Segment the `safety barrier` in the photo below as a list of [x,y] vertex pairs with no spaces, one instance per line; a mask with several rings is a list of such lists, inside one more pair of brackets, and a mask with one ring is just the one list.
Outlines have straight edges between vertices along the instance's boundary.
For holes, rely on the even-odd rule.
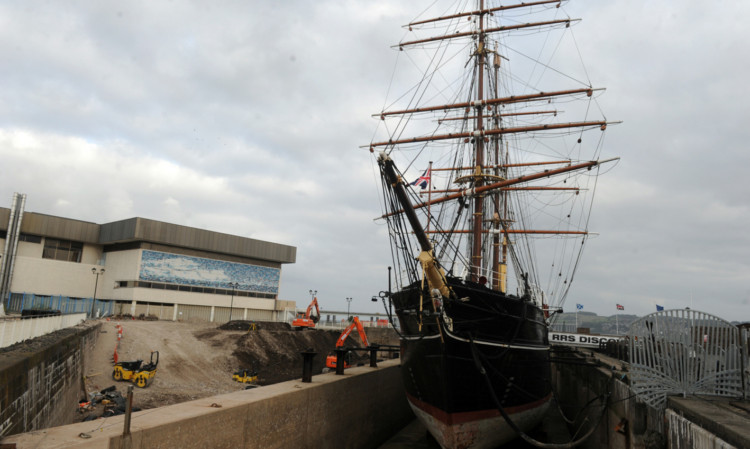
[[62,329],[74,326],[82,322],[87,318],[85,313],[71,314],[45,317],[29,318],[6,317],[0,320],[0,349],[28,339],[37,337]]

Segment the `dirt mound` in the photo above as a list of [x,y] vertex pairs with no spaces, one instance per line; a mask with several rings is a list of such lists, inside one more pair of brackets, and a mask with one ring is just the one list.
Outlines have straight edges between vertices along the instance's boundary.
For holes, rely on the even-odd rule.
[[281,331],[288,331],[292,329],[288,323],[270,322],[239,320],[233,320],[218,327],[218,329],[225,330],[249,331],[258,330]]
[[256,367],[259,374],[259,385],[266,385],[293,379],[301,376],[301,351],[313,351],[317,353],[313,360],[313,373],[318,374],[322,372],[327,354],[334,349],[339,332],[321,330],[309,331],[278,331],[260,330],[247,333],[238,340],[233,354],[239,362],[241,368],[249,368]]
[[[123,332],[118,351],[119,361],[149,360],[150,351],[159,351],[159,362],[156,376],[149,388],[135,388],[135,406],[147,409],[245,389],[245,384],[232,381],[232,373],[244,369],[256,369],[259,375],[258,384],[265,385],[300,378],[302,374],[302,351],[311,349],[317,353],[313,361],[313,374],[322,373],[327,355],[333,351],[341,330],[293,330],[288,323],[233,321],[217,327],[217,323],[134,320],[128,316],[119,322],[114,320],[102,323],[97,343],[93,351],[85,356],[87,391],[98,391],[113,385],[124,394],[128,383],[112,381],[113,351],[117,345],[115,324],[121,324]],[[372,343],[393,344],[395,336],[393,330],[367,328],[367,335]],[[369,356],[363,351],[354,355],[353,364],[366,363]],[[362,346],[356,331],[348,338],[346,346]]]

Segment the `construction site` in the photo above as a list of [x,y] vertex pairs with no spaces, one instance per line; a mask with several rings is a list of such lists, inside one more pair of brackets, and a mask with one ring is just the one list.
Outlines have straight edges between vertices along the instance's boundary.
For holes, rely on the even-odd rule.
[[[5,435],[124,414],[124,400],[129,384],[135,387],[132,406],[135,411],[152,409],[193,400],[270,385],[300,377],[302,371],[301,352],[312,352],[312,375],[324,372],[327,357],[333,356],[338,341],[354,351],[347,351],[352,367],[369,360],[367,352],[353,350],[365,347],[360,332],[353,332],[355,317],[351,325],[342,329],[306,329],[285,323],[236,320],[221,324],[197,320],[185,322],[148,319],[120,316],[100,320],[86,321],[76,326],[22,342],[0,350],[0,368],[6,385],[5,398],[13,394],[6,386],[14,384],[33,385],[36,376],[43,385],[50,371],[60,371],[52,363],[44,362],[23,382],[18,382],[17,369],[23,372],[34,359],[49,360],[48,349],[63,346],[81,348],[82,369],[80,379],[66,378],[58,386],[69,391],[64,401],[52,401],[57,395],[47,390],[39,393],[49,396],[52,408],[43,407],[35,412],[37,400],[24,391],[15,401],[3,401]],[[392,345],[397,343],[397,336],[391,328],[367,328],[368,344]],[[142,384],[130,376],[136,373],[145,373],[150,376]],[[6,414],[16,404],[18,412],[15,417]],[[39,415],[37,419],[16,419],[19,414],[24,416]],[[83,335],[80,343],[70,343],[71,337]],[[74,369],[67,372],[66,376],[73,376]],[[124,377],[120,365],[126,367]]]

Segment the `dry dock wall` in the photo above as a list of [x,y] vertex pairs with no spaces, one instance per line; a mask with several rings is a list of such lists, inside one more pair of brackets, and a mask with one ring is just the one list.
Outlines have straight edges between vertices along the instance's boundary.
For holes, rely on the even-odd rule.
[[134,413],[132,417],[130,436],[123,436],[124,415],[12,436],[1,442],[16,444],[17,449],[32,448],[109,448],[113,449],[200,448],[292,448],[307,449],[376,448],[413,419],[413,415],[406,401],[397,360],[380,363],[379,368],[361,367],[349,369],[342,377],[332,373],[313,376],[311,383],[292,381]]
[[[582,426],[579,436],[587,432],[593,423],[598,425],[592,435],[579,447],[591,449],[607,448],[612,449],[663,449],[666,444],[665,430],[663,414],[639,401],[633,395],[626,380],[626,372],[622,370],[622,362],[596,354],[597,358],[581,356],[570,359],[566,362],[553,364],[553,386],[562,410],[568,418],[576,422],[568,426],[571,434],[575,434],[576,430]],[[600,404],[606,396],[607,408],[603,414]]]
[[59,331],[48,339],[42,337],[35,340],[34,344],[25,346],[23,351],[12,351],[0,352],[0,436],[56,426],[71,422],[75,412],[75,407],[82,393],[81,386],[83,371],[83,355],[95,344],[99,326],[90,327],[80,326]]
[[[570,425],[572,435],[583,420],[587,420],[580,435],[590,429],[590,423],[598,423],[597,428],[588,440],[579,447],[585,448],[634,449],[720,449],[750,448],[750,432],[748,428],[750,409],[747,401],[736,398],[670,396],[667,400],[667,408],[663,411],[657,410],[638,400],[630,389],[627,376],[627,363],[587,351],[581,351],[577,356],[553,365],[553,385],[562,409],[569,418],[577,417],[575,425]],[[598,397],[609,394],[607,411],[601,415]]]

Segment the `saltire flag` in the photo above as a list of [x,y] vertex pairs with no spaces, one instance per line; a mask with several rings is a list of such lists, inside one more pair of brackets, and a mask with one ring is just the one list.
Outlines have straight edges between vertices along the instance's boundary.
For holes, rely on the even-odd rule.
[[664,309],[664,307],[660,305],[657,304],[656,307],[657,312],[659,311],[663,311]]
[[581,304],[576,304],[577,311],[578,310],[583,310],[583,305]]
[[617,311],[618,310],[624,310],[624,306],[620,305],[621,304],[616,304]]
[[410,184],[410,185],[415,186],[420,186],[422,190],[423,189],[427,188],[428,185],[430,181],[431,171],[428,167],[420,177],[411,183]]

